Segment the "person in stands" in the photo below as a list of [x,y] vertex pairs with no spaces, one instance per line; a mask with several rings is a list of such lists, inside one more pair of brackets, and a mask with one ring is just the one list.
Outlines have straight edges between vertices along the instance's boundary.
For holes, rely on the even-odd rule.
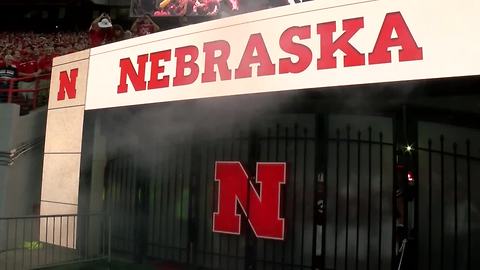
[[[29,47],[24,53],[19,65],[17,66],[18,70],[18,76],[25,78],[18,82],[18,88],[21,90],[34,90],[36,86],[36,78],[41,72],[38,65],[38,59],[39,55],[34,55],[32,50]],[[32,99],[33,95],[33,92],[22,92],[26,99]]]
[[[9,86],[15,87],[15,85],[11,84],[10,80],[17,77],[18,73],[16,66],[13,65],[14,57],[11,55],[6,55],[4,58],[5,66],[1,68],[0,69],[0,89],[8,89],[11,87]],[[6,101],[8,96],[8,92],[0,92],[0,101]]]
[[160,28],[152,19],[149,15],[144,15],[144,16],[137,18],[130,29],[132,33],[136,36],[141,36],[157,32],[161,29]]
[[109,43],[113,41],[114,33],[113,26],[110,18],[107,14],[103,13],[92,22],[89,30],[90,44],[93,48],[94,47],[102,45]]

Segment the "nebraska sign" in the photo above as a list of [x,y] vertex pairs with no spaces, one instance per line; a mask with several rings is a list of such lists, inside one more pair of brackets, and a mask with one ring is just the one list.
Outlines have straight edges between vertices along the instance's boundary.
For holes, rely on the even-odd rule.
[[[117,93],[125,93],[130,89],[136,91],[153,90],[192,84],[198,80],[202,83],[252,78],[255,69],[256,76],[274,76],[279,74],[302,73],[315,61],[317,70],[336,68],[339,61],[334,53],[338,51],[342,52],[343,62],[343,67],[349,67],[379,64],[392,63],[391,48],[400,47],[398,62],[423,60],[422,50],[417,44],[400,12],[386,14],[373,48],[367,52],[362,52],[349,42],[364,26],[364,17],[346,19],[341,21],[342,28],[337,31],[335,21],[320,23],[316,25],[292,26],[282,32],[277,43],[281,50],[290,56],[278,59],[272,59],[262,33],[253,33],[249,36],[238,63],[229,60],[231,52],[232,44],[226,40],[221,39],[206,41],[200,49],[194,45],[186,46],[143,54],[133,58],[126,58],[120,59]],[[312,29],[321,41],[314,49],[294,40],[301,40],[312,39]],[[165,63],[172,60],[172,53],[175,57],[175,74],[166,74]],[[200,62],[198,58],[201,50],[204,55],[204,61]],[[150,77],[146,77],[147,62],[150,69]],[[342,33],[338,38],[334,38],[334,33]],[[320,52],[316,56],[313,52]]]
[[[346,85],[446,77],[474,75],[480,74],[480,53],[476,45],[480,43],[475,27],[480,4],[473,0],[451,1],[425,0],[421,2],[410,0],[399,1],[387,0],[362,1],[354,0],[322,0],[246,14],[167,31],[92,49],[90,59],[86,110],[91,109],[210,97]],[[451,11],[455,9],[454,20]]]
[[261,162],[257,163],[255,182],[261,186],[258,193],[240,162],[229,162],[223,161],[215,163],[215,180],[218,184],[217,211],[213,215],[213,232],[232,234],[240,234],[241,230],[241,214],[238,208],[239,205],[247,218],[250,226],[258,238],[282,240],[284,239],[285,222],[280,213],[281,186],[286,183],[286,163],[273,163]]

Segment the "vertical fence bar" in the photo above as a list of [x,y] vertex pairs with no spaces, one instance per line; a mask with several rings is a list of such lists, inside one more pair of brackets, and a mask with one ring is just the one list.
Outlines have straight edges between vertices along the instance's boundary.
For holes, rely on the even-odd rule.
[[346,216],[345,225],[345,245],[344,266],[345,270],[349,269],[348,268],[348,250],[349,242],[348,244],[349,238],[349,229],[350,195],[350,129],[351,129],[349,125],[347,125],[346,130],[347,136],[346,145],[347,149],[346,158],[346,164],[347,168],[346,175],[346,211],[345,218]]
[[18,232],[17,234],[18,219],[15,219],[14,236],[14,253],[13,262],[14,264],[13,269],[15,270],[16,268],[17,248],[18,250],[17,245],[18,241],[17,240],[17,236]]
[[38,246],[39,248],[37,250],[37,265],[41,264],[40,263],[40,249],[44,248],[43,247],[43,245],[42,245],[40,236],[41,234],[41,216],[38,220]]
[[428,201],[429,216],[428,229],[429,227],[428,234],[428,247],[429,245],[428,254],[428,269],[431,270],[432,268],[432,215],[432,141],[430,138],[428,141],[428,161],[429,159],[428,166],[428,178],[429,186],[428,190],[429,194]]
[[379,134],[379,140],[380,162],[380,170],[379,172],[380,174],[379,181],[380,179],[379,196],[380,203],[379,208],[379,230],[378,251],[378,269],[381,270],[382,264],[381,266],[382,260],[382,236],[383,214],[383,134],[381,131]]
[[52,236],[53,238],[51,247],[52,249],[52,262],[55,262],[55,233],[56,222],[56,218],[57,217],[53,216],[53,231]]
[[[62,229],[63,225],[63,216],[60,216],[60,226],[59,231],[60,229],[59,236],[60,239],[59,244],[60,249],[62,246],[62,240],[63,236],[62,232],[63,228]],[[62,253],[60,253],[60,260],[62,260],[63,256],[62,257]]]
[[[33,228],[33,224],[35,220],[35,218],[33,218],[31,219],[30,228],[30,252],[29,265],[31,269],[33,265],[33,250],[34,250],[32,246],[33,246]],[[37,241],[34,242],[37,244]],[[38,246],[37,250],[39,248]]]
[[356,217],[357,215],[356,238],[356,244],[355,265],[355,269],[358,270],[359,264],[359,234],[360,230],[359,226],[360,220],[360,186],[361,164],[361,133],[362,132],[358,131],[357,136],[357,203],[356,201],[357,206],[357,210]]
[[[22,249],[22,258],[21,269],[25,268],[25,246],[24,248],[25,240],[25,233],[26,235],[25,227],[25,223],[27,219],[23,219],[22,221],[23,226],[22,241],[20,246]],[[31,245],[31,240],[30,243]]]
[[335,232],[334,241],[335,245],[334,250],[334,265],[333,269],[337,269],[337,261],[338,233],[338,213],[339,191],[339,184],[340,176],[339,178],[340,168],[340,131],[338,128],[336,131],[336,185],[335,214]]
[[[297,181],[296,177],[294,177],[293,188],[293,206],[292,204],[293,210],[293,219],[292,217],[293,222],[291,222],[292,241],[291,258],[291,264],[294,265],[295,263],[295,247],[296,235],[295,231],[296,211],[296,201],[297,185]],[[294,176],[296,176],[297,164],[297,151],[298,129],[298,125],[296,122],[294,125],[294,156],[292,172]]]
[[470,156],[470,140],[466,140],[466,150],[467,172],[467,236],[468,234],[467,241],[467,269],[470,270],[471,268],[471,172],[470,161],[471,163]]
[[75,250],[78,252],[79,249],[77,245],[77,240],[78,236],[77,229],[77,223],[78,221],[77,216],[74,216],[73,226],[73,230],[74,236],[73,234],[72,244]]
[[455,216],[454,224],[454,255],[453,259],[454,263],[453,265],[456,266],[457,264],[457,258],[458,252],[457,254],[458,240],[458,212],[457,191],[458,180],[457,173],[457,143],[453,143],[454,172],[454,218]]
[[[70,249],[69,242],[69,232],[70,228],[69,230],[70,222],[70,216],[67,216],[67,224],[66,229],[67,227],[66,238],[66,246],[69,250]],[[70,253],[68,253],[69,255],[70,255]],[[69,257],[71,256],[69,256],[67,256]]]
[[370,268],[370,246],[371,224],[371,199],[372,177],[372,129],[369,125],[368,130],[368,197],[368,204],[367,225],[367,250],[366,252],[367,256],[366,265],[366,269],[369,270]]
[[440,257],[441,261],[440,265],[440,269],[444,270],[444,264],[443,266],[444,258],[444,136],[442,135],[440,136],[441,150],[441,195],[441,232]]
[[308,132],[307,128],[304,128],[303,141],[304,142],[303,146],[303,181],[302,202],[302,224],[301,245],[301,265],[303,268],[304,264],[304,257],[305,225],[305,218],[306,216],[305,211],[306,189],[307,179],[306,174],[307,170],[306,166],[307,162],[307,150],[308,136]]

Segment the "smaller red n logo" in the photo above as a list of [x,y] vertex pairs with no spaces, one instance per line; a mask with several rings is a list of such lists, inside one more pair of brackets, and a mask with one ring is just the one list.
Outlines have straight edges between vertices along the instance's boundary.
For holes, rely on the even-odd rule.
[[76,96],[76,83],[78,75],[78,68],[77,68],[70,70],[70,75],[65,71],[60,72],[59,81],[59,88],[57,96],[57,101],[65,100],[65,92],[67,95],[69,100],[70,99],[74,99]]
[[240,234],[241,218],[238,208],[239,205],[247,217],[250,226],[258,238],[262,238],[280,240],[284,240],[284,219],[280,217],[281,185],[286,183],[286,163],[261,162],[257,163],[256,174],[256,181],[260,186],[260,193],[257,192],[240,162],[230,162],[224,161],[215,163],[215,179],[218,183],[218,202],[217,211],[213,215],[213,232],[232,234]]

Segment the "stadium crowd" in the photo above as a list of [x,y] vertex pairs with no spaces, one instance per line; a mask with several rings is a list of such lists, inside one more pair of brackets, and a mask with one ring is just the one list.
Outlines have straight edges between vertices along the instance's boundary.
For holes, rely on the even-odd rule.
[[[159,27],[155,24],[149,16],[140,17],[135,21],[130,30],[124,31],[120,25],[114,25],[107,14],[102,14],[93,21],[88,32],[54,33],[47,34],[28,32],[20,33],[4,32],[0,32],[0,79],[6,79],[20,77],[25,77],[38,76],[42,74],[47,74],[51,72],[52,61],[54,57],[63,55],[93,47],[129,38],[148,34],[159,31]],[[2,86],[0,81],[0,87],[5,89],[5,85]]]
[[0,78],[8,78],[32,76],[37,76],[43,74],[50,73],[53,58],[57,56],[67,54],[76,51],[85,49],[89,46],[86,33],[62,33],[48,34],[26,33],[8,33],[4,32],[0,34]]
[[165,16],[215,16],[221,14],[221,16],[236,14],[286,5],[291,5],[312,0],[132,0],[132,13],[136,16],[148,13],[156,17]]

